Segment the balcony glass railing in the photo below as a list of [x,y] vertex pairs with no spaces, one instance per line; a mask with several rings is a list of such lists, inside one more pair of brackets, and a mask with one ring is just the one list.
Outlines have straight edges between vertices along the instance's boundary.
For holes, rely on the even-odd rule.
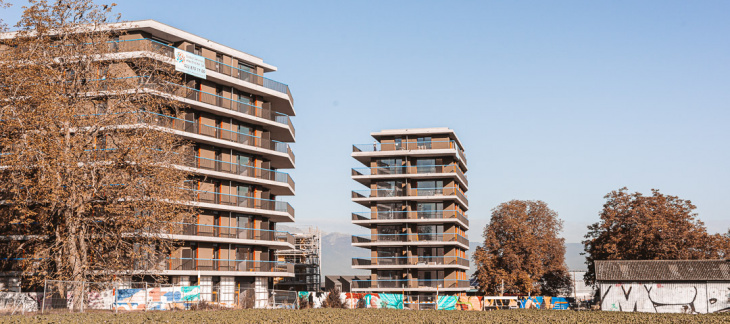
[[181,223],[182,227],[181,235],[188,235],[213,237],[239,239],[256,240],[287,243],[294,245],[295,241],[293,235],[287,232],[282,231],[258,229],[237,227],[213,225],[185,223]]
[[384,257],[362,258],[352,258],[352,266],[369,266],[373,265],[384,266],[426,265],[448,265],[469,266],[469,260],[464,258],[452,256],[403,256],[399,257]]
[[[288,85],[257,74],[247,70],[238,68],[209,58],[204,57],[206,68],[213,71],[273,90],[287,95],[293,104],[293,99]],[[115,41],[109,42],[110,52],[151,51],[163,55],[170,58],[174,58],[174,47],[158,41],[146,38]],[[177,48],[179,50],[185,50]]]
[[443,149],[456,149],[462,161],[466,164],[466,159],[464,155],[463,150],[455,140],[446,140],[444,141],[438,141],[422,142],[412,141],[397,143],[394,142],[390,143],[355,144],[353,146],[353,152],[378,152],[408,150],[420,150]]
[[468,186],[468,182],[463,172],[459,166],[451,164],[453,165],[432,165],[410,166],[389,166],[365,168],[353,168],[351,174],[354,176],[389,175],[410,174],[446,173],[456,173]]
[[294,217],[294,210],[288,202],[266,199],[244,196],[213,192],[201,190],[187,189],[193,192],[196,201],[204,203],[220,204],[238,207],[250,208],[274,211],[284,212]]
[[266,272],[289,273],[293,273],[295,266],[291,263],[275,261],[242,260],[220,259],[186,258],[169,258],[165,260],[164,269],[169,270],[211,271],[229,271],[252,272]]
[[237,175],[279,182],[289,184],[293,190],[295,188],[295,184],[291,176],[287,173],[274,170],[253,167],[224,161],[199,157],[192,157],[187,166],[203,169],[229,173]]
[[457,187],[443,187],[439,188],[416,188],[406,189],[402,188],[392,189],[377,189],[355,190],[352,191],[351,198],[372,198],[395,197],[429,196],[456,196],[466,204],[468,204],[468,200],[461,190]]
[[358,212],[352,213],[352,221],[386,220],[422,219],[452,219],[456,218],[466,225],[468,226],[469,222],[465,215],[461,211],[455,210],[428,210],[424,211],[387,211],[365,212]]
[[377,279],[375,280],[353,280],[352,288],[360,289],[383,288],[468,288],[470,285],[468,280],[435,279]]
[[459,234],[449,233],[414,233],[410,234],[404,233],[402,234],[381,234],[359,235],[352,236],[352,243],[367,243],[390,242],[456,242],[468,246],[469,243],[467,238]]
[[165,115],[149,112],[139,112],[141,122],[191,133],[202,135],[233,142],[288,154],[293,163],[294,155],[290,147],[287,143],[266,139],[248,134],[200,123],[196,121],[191,121]]

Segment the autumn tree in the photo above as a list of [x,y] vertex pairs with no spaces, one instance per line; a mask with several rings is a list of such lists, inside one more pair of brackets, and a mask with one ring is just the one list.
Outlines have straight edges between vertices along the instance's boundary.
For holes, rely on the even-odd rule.
[[490,222],[484,229],[484,245],[475,250],[474,259],[477,268],[474,277],[478,280],[481,292],[493,295],[501,293],[503,288],[505,294],[534,295],[546,295],[553,296],[570,292],[570,279],[564,258],[565,252],[564,239],[559,237],[563,222],[558,218],[558,214],[541,201],[512,200],[501,204],[493,210]]
[[600,214],[600,221],[589,226],[583,242],[588,270],[585,278],[586,284],[594,284],[595,280],[594,260],[666,260],[689,259],[717,259],[728,255],[729,250],[730,235],[709,235],[702,221],[696,219],[695,206],[688,200],[681,199],[676,196],[665,195],[653,188],[651,196],[645,196],[638,192],[631,194],[626,187],[605,195],[606,201]]
[[150,49],[135,57],[122,55],[123,49],[114,42],[117,33],[109,27],[112,6],[98,6],[87,0],[52,1],[31,0],[13,31],[0,34],[0,219],[3,243],[0,247],[5,266],[22,272],[24,283],[37,284],[49,279],[78,281],[87,280],[103,281],[121,274],[146,273],[159,267],[174,242],[165,239],[165,234],[179,231],[178,224],[192,213],[190,191],[184,188],[188,173],[178,166],[185,164],[186,144],[176,135],[156,125],[156,116],[163,114],[177,116],[181,113],[177,103],[164,93],[180,78],[169,63],[158,59]]

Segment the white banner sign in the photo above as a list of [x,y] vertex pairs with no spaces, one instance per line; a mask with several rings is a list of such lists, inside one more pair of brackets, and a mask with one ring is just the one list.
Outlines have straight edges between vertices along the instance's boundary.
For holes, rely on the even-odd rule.
[[176,70],[199,78],[206,79],[206,75],[205,58],[201,56],[175,48],[174,50],[175,68]]

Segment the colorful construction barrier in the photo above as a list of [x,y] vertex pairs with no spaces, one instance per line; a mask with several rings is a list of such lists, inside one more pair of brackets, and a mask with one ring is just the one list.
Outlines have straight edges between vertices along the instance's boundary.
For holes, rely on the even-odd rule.
[[184,309],[189,308],[191,304],[198,302],[200,299],[200,286],[182,286],[178,287],[163,287],[118,289],[116,292],[116,300],[113,306],[119,310],[161,310]]

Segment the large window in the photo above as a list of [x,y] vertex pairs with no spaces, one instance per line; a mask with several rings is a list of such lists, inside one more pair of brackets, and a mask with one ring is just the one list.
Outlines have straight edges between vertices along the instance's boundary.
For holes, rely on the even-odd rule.
[[378,181],[377,184],[377,197],[391,197],[402,196],[403,181]]
[[377,238],[378,241],[401,241],[404,239],[404,235],[399,235],[401,234],[401,230],[400,226],[387,225],[378,225],[377,228],[378,237]]
[[402,159],[398,158],[399,159],[379,159],[376,161],[377,169],[373,174],[403,174]]
[[437,172],[436,167],[436,160],[434,159],[417,159],[416,162],[417,169],[417,173],[433,173]]
[[417,225],[418,241],[438,241],[442,240],[443,230],[443,225]]
[[431,149],[431,137],[418,137],[417,139],[417,143],[418,149]]
[[428,180],[426,181],[417,181],[416,185],[418,196],[428,196],[443,195],[443,180]]
[[392,203],[388,204],[378,203],[377,206],[377,219],[400,219],[405,218],[406,214],[403,210],[403,203]]
[[439,202],[440,203],[418,203],[417,205],[418,219],[424,219],[441,218],[440,215],[442,215],[443,209],[443,203]]

